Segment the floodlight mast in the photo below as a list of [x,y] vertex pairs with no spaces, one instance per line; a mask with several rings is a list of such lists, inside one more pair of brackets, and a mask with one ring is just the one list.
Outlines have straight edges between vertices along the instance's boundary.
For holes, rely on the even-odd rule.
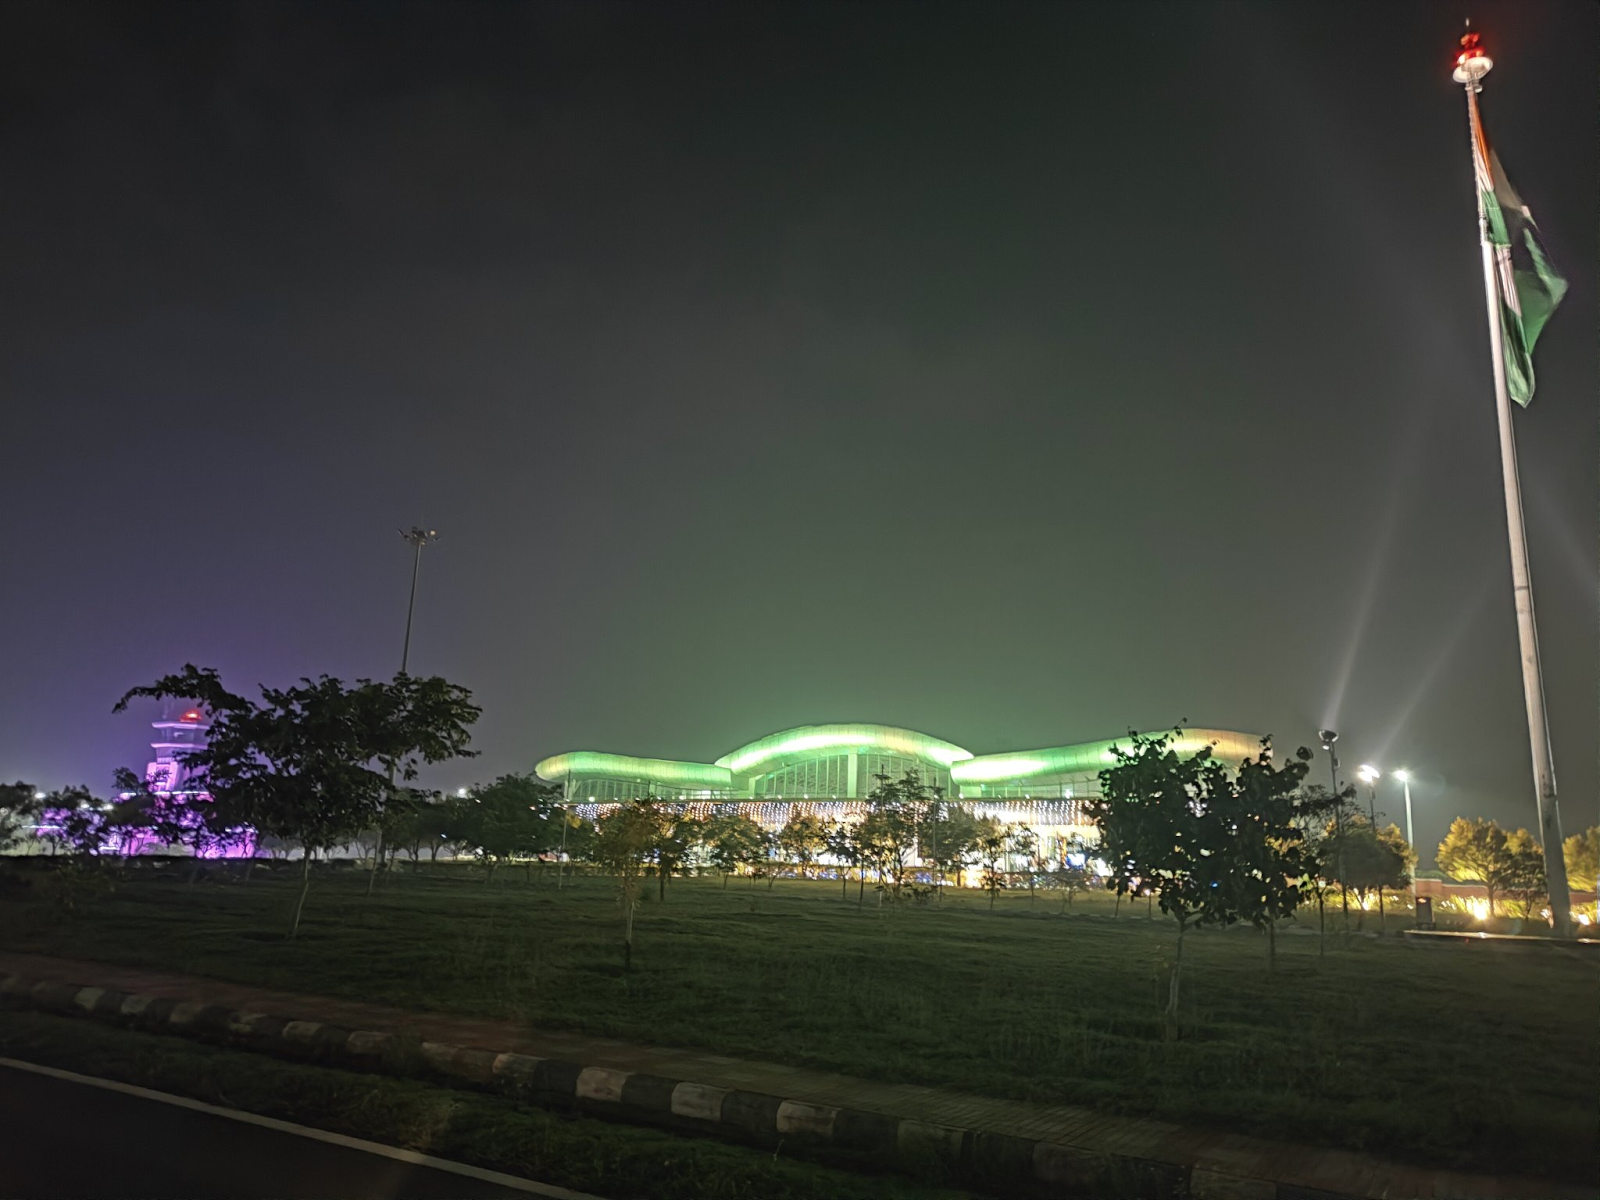
[[1485,195],[1493,193],[1494,183],[1476,97],[1494,63],[1481,47],[1481,36],[1468,28],[1451,77],[1464,87],[1468,109],[1470,151],[1474,165],[1481,253],[1488,319],[1514,596],[1537,810],[1543,845],[1552,923],[1558,933],[1568,935],[1571,929],[1570,901],[1537,634],[1512,416],[1506,380],[1501,318],[1502,282],[1513,279],[1509,247],[1496,245],[1491,238]]
[[439,535],[436,530],[427,530],[414,526],[409,531],[399,530],[401,537],[415,549],[413,570],[402,654],[401,674],[408,674],[409,646],[411,635],[421,552],[424,546],[438,539]]
[[1338,762],[1333,748],[1339,736],[1337,732],[1325,728],[1318,733],[1329,756],[1334,812],[1336,849],[1336,869],[1340,877],[1342,910],[1346,931],[1348,927],[1348,888],[1344,881],[1344,850],[1342,832],[1342,802],[1339,797],[1337,773]]

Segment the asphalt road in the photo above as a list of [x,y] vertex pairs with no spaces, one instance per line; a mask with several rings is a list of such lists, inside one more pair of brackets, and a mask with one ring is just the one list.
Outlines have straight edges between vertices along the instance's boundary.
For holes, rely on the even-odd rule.
[[0,1063],[0,1196],[10,1200],[53,1200],[147,1198],[199,1200],[322,1200],[527,1200],[531,1196],[592,1199],[573,1192],[298,1127],[187,1107],[198,1102],[131,1094],[123,1086],[55,1077]]

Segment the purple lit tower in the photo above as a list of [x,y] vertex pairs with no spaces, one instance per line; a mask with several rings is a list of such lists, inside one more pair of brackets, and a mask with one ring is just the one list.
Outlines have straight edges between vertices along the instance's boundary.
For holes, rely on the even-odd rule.
[[[210,726],[202,711],[196,708],[186,708],[175,719],[169,716],[151,723],[158,735],[151,743],[155,756],[147,765],[145,777],[148,788],[169,804],[188,807],[198,803],[209,803],[211,797],[182,760],[186,754],[204,747]],[[248,829],[240,829],[223,838],[196,846],[199,857],[252,857],[255,849],[255,833]],[[189,820],[181,818],[184,824],[194,827]],[[138,847],[154,849],[154,844]]]
[[181,760],[181,755],[203,748],[210,725],[198,709],[188,708],[175,719],[164,719],[152,722],[158,738],[151,743],[156,758],[147,765],[145,779],[151,791],[164,795],[184,794],[188,790],[183,787],[191,775]]

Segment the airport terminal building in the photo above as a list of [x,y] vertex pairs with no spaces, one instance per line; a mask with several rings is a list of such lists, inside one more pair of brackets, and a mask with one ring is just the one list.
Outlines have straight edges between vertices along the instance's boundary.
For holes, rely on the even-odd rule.
[[[1113,740],[978,755],[949,741],[907,729],[877,724],[838,723],[804,726],[775,733],[739,747],[711,763],[634,757],[598,751],[573,751],[541,760],[534,769],[541,779],[562,785],[566,801],[594,817],[621,800],[648,797],[683,803],[700,816],[719,811],[743,811],[769,829],[781,828],[796,811],[810,811],[826,819],[853,820],[866,812],[866,799],[881,774],[897,779],[910,770],[949,799],[965,803],[978,816],[1031,827],[1047,840],[1090,835],[1082,810],[1082,799],[1098,793],[1100,771],[1114,762]],[[1176,746],[1180,753],[1191,753],[1206,745],[1231,769],[1260,752],[1260,735],[1217,729],[1185,729]]]

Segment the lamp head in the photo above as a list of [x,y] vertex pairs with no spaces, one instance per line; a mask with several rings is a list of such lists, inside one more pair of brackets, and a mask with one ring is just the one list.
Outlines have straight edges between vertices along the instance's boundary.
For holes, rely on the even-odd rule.
[[1381,776],[1381,771],[1370,764],[1364,764],[1357,770],[1358,777],[1364,782],[1371,784],[1376,782]]
[[1403,783],[1409,783],[1411,780],[1411,773],[1406,769],[1398,769],[1391,773],[1393,777]]
[[1331,750],[1333,745],[1338,739],[1338,735],[1335,731],[1323,729],[1319,731],[1319,736],[1324,748]]

